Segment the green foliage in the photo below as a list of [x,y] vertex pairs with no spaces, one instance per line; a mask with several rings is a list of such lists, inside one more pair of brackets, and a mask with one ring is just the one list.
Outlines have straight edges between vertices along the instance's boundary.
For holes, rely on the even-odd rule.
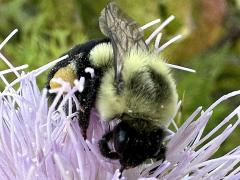
[[[227,69],[225,65],[229,63],[229,55],[231,51],[230,47],[228,44],[227,46],[201,54],[191,59],[187,65],[189,67],[191,67],[197,71],[197,74],[176,73],[177,85],[179,92],[180,98],[184,96],[182,107],[181,118],[178,123],[182,124],[196,108],[200,105],[205,109],[209,107],[212,103],[218,99],[224,94],[230,93],[235,90],[239,87],[240,77],[236,75],[239,74],[239,66],[232,67]],[[206,131],[203,133],[205,134],[215,127],[218,124],[234,109],[239,105],[240,99],[238,96],[230,101],[216,108],[212,118],[216,121],[210,121],[211,123],[206,126]],[[216,156],[222,155],[224,153],[228,152],[236,146],[237,140],[233,138],[239,136],[240,128],[230,136],[229,141],[234,143],[224,143],[224,147],[221,152],[217,152]],[[228,69],[230,72],[225,71]]]
[[[6,37],[13,28],[18,28],[20,31],[14,39],[14,42],[8,43],[4,50],[5,54],[7,54],[10,59],[15,61],[14,64],[16,65],[29,64],[30,70],[35,69],[58,57],[74,45],[74,44],[82,42],[86,40],[86,36],[82,32],[82,26],[80,20],[76,17],[75,17],[77,10],[71,1],[67,4],[63,3],[66,1],[58,1],[36,0],[34,1],[20,0],[4,3],[0,8],[0,16],[3,17],[4,29],[0,28],[1,34],[0,40]],[[47,77],[41,76],[39,79],[40,86],[43,87]]]
[[186,112],[184,114],[194,111],[200,104],[204,107],[208,106],[215,100],[211,98],[212,93],[214,89],[213,85],[217,78],[221,72],[227,59],[227,53],[229,50],[228,46],[213,52],[202,54],[191,59],[187,65],[187,66],[192,68],[196,70],[196,74],[191,74],[181,73],[177,78],[180,98],[183,93],[187,95],[185,95],[183,107]]

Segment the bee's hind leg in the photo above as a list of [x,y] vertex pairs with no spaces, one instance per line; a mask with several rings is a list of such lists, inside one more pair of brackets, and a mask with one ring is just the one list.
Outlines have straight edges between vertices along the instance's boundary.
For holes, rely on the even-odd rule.
[[[76,92],[75,94],[80,104],[80,108],[78,118],[79,125],[82,130],[82,134],[85,140],[87,137],[87,130],[89,125],[91,110],[94,105],[96,99],[97,87],[98,87],[100,82],[99,80],[99,76],[97,73],[97,71],[95,71],[96,76],[95,77],[91,77],[90,73],[82,74],[79,72],[79,80],[82,76],[83,77],[85,78],[85,82],[83,91],[81,92]],[[81,62],[80,64],[77,64],[80,66]]]
[[78,123],[82,131],[82,135],[85,140],[87,137],[87,130],[89,125],[90,111],[89,109],[81,108],[78,112]]
[[80,127],[82,131],[83,138],[86,139],[87,139],[87,131],[89,124],[90,120],[91,110],[94,105],[94,104],[96,97],[96,87],[95,89],[96,80],[92,79],[87,81],[86,83],[86,87],[83,91],[82,93],[77,92],[76,95],[76,96],[80,103],[80,110],[78,110],[78,122]]

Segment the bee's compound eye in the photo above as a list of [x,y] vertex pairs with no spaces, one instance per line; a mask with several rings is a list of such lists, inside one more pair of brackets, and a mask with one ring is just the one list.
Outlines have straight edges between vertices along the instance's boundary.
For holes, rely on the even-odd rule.
[[62,80],[66,82],[70,83],[71,86],[75,85],[74,84],[74,80],[77,79],[77,76],[73,69],[72,70],[71,66],[65,66],[67,67],[60,68],[55,74],[52,79],[51,79],[49,84],[51,89],[61,88],[61,83],[57,80]]
[[126,141],[127,139],[127,133],[124,131],[120,131],[119,133],[118,140],[121,144],[122,143]]

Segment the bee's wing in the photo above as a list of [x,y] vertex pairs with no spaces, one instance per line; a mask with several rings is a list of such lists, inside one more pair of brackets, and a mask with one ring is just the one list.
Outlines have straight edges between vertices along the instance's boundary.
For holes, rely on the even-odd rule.
[[115,81],[118,89],[120,88],[121,84],[121,72],[124,59],[124,55],[132,48],[135,48],[141,50],[146,50],[148,49],[143,38],[143,32],[140,31],[139,28],[138,24],[133,20],[125,15],[118,7],[115,3],[111,2],[102,10],[101,15],[99,19],[99,25],[102,33],[111,39],[112,47],[113,47],[114,61]]

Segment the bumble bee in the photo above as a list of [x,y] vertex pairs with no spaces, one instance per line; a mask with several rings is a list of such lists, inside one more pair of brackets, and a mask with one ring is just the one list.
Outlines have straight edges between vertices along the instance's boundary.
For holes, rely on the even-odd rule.
[[[108,38],[100,40],[93,40],[84,44],[78,45],[65,54],[69,55],[68,59],[58,63],[52,69],[48,76],[47,89],[54,89],[60,85],[52,81],[53,78],[59,77],[73,85],[74,79],[85,78],[85,88],[76,94],[81,106],[78,119],[84,138],[86,138],[86,133],[89,123],[90,111],[94,106],[98,109],[101,119],[108,121],[118,118],[121,121],[111,130],[105,133],[99,142],[99,149],[103,156],[112,159],[119,159],[121,166],[121,172],[125,169],[135,167],[141,164],[147,159],[152,158],[158,160],[165,159],[165,153],[166,149],[163,144],[163,140],[165,136],[165,129],[170,124],[170,120],[176,111],[178,97],[174,81],[167,66],[165,64],[161,57],[149,50],[143,38],[143,34],[136,22],[125,15],[118,7],[115,3],[109,3],[102,11],[99,20],[100,31]],[[111,149],[108,145],[109,140],[113,142],[114,149]]]

